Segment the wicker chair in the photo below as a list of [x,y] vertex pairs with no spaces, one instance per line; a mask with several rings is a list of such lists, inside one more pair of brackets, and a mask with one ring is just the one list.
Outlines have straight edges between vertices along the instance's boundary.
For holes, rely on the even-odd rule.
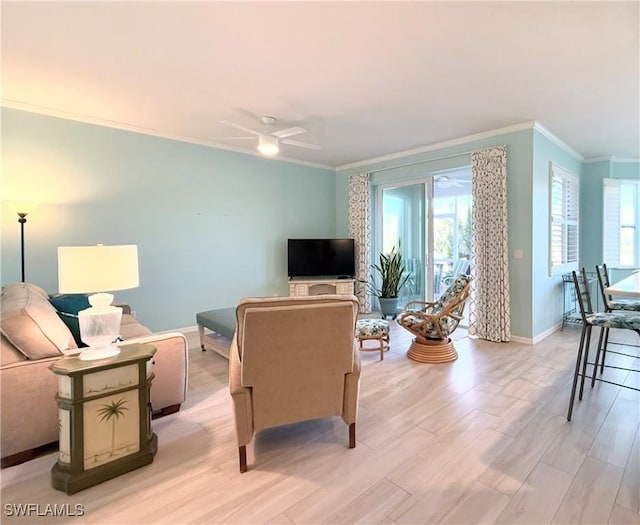
[[458,326],[463,317],[464,306],[469,296],[471,277],[466,275],[458,275],[449,287],[436,302],[412,301],[406,304],[403,311],[397,318],[397,323],[416,336],[406,354],[413,360],[426,363],[444,363],[456,360],[458,356],[453,344],[449,336]]

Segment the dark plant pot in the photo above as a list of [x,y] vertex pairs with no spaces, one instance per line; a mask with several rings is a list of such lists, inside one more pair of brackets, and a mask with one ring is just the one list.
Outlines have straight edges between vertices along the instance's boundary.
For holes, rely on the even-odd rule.
[[394,320],[396,316],[398,302],[398,298],[384,298],[380,297],[379,300],[381,311],[384,319],[385,318],[390,315]]

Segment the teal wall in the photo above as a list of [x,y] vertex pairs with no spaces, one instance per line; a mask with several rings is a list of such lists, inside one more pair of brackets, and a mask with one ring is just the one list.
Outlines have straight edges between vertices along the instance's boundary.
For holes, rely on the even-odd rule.
[[[207,309],[234,305],[243,296],[287,295],[286,244],[287,237],[333,237],[336,229],[336,183],[333,171],[309,167],[103,127],[2,108],[2,199],[40,202],[26,224],[26,278],[51,292],[57,292],[57,245],[134,243],[139,246],[140,288],[116,293],[116,300],[131,303],[141,321],[156,331],[195,325],[195,312]],[[1,275],[2,284],[20,280],[19,227],[15,213],[2,202]]]
[[[26,224],[26,278],[53,293],[57,290],[56,246],[63,245],[134,243],[140,247],[140,288],[116,293],[117,300],[131,303],[140,319],[156,331],[193,325],[195,311],[232,305],[245,296],[286,295],[286,238],[291,237],[342,237],[348,235],[348,176],[354,173],[373,172],[373,184],[414,179],[431,172],[470,165],[470,151],[496,145],[508,146],[508,208],[512,334],[517,337],[536,338],[559,323],[562,311],[561,278],[548,276],[548,185],[550,160],[559,164],[581,177],[581,264],[589,268],[601,261],[602,178],[640,178],[640,163],[609,160],[582,164],[534,128],[339,171],[326,170],[3,108],[2,113],[2,200],[27,200],[40,202]],[[19,280],[19,227],[14,212],[3,202],[0,273],[3,284]],[[513,259],[515,249],[523,250],[523,259]]]
[[[508,145],[508,219],[510,254],[511,329],[514,336],[529,339],[536,339],[556,327],[562,321],[563,305],[562,298],[563,288],[561,276],[549,276],[549,225],[549,166],[553,161],[580,177],[581,201],[581,265],[591,269],[602,260],[602,179],[606,177],[633,179],[640,179],[640,163],[610,160],[584,163],[535,128],[525,130],[386,161],[374,162],[354,168],[340,170],[337,174],[336,193],[338,235],[347,235],[347,206],[348,178],[352,173],[372,172],[372,185],[416,179],[436,171],[470,165],[470,156],[467,152],[495,145]],[[523,259],[514,259],[513,254],[516,249],[523,250]],[[614,272],[613,278],[623,277]]]
[[[550,163],[554,162],[582,179],[582,163],[562,148],[542,134],[537,130],[533,131],[533,160],[532,183],[533,222],[531,243],[532,249],[532,324],[534,336],[541,334],[561,322],[563,313],[563,285],[561,275],[549,276],[549,199]],[[590,214],[581,213],[581,220]],[[585,209],[581,201],[581,210]]]
[[620,161],[613,159],[611,162],[611,167],[612,177],[618,179],[623,179],[640,180],[640,161],[635,161],[631,162],[627,161]]
[[[470,151],[498,145],[506,145],[508,152],[508,176],[507,181],[508,203],[508,219],[510,254],[511,327],[513,335],[524,338],[530,338],[534,336],[532,324],[533,319],[532,278],[532,255],[534,251],[532,231],[533,223],[532,176],[533,155],[532,151],[533,129],[526,129],[521,131],[490,137],[440,149],[379,162],[374,162],[354,168],[340,170],[336,175],[337,209],[336,227],[338,236],[346,235],[348,231],[348,209],[346,196],[348,192],[348,177],[353,173],[372,172],[372,184],[376,184],[422,177],[427,173],[471,165]],[[512,258],[514,249],[522,249],[525,256],[521,259]]]
[[580,233],[581,243],[581,265],[590,271],[595,269],[595,265],[602,263],[603,257],[602,243],[603,227],[603,179],[612,177],[611,163],[608,159],[601,161],[585,163],[581,180],[580,192],[581,202],[581,229]]

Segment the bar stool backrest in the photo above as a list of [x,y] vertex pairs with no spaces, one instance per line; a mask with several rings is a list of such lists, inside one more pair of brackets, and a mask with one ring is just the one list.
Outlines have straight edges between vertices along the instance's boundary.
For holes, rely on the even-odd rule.
[[579,273],[574,270],[572,273],[576,295],[580,309],[580,312],[582,317],[583,323],[586,323],[586,316],[594,313],[592,307],[589,283],[586,272],[586,270],[583,266]]
[[611,296],[605,293],[605,289],[610,286],[610,282],[607,267],[605,262],[601,265],[596,265],[596,271],[599,285],[599,289],[603,300],[604,307],[606,312],[610,312],[612,309],[609,302],[611,300]]

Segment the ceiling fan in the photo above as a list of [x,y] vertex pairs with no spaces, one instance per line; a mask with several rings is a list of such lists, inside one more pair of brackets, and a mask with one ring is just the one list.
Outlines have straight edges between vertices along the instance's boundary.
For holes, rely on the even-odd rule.
[[470,184],[471,182],[470,180],[458,179],[452,179],[446,175],[440,175],[438,176],[434,176],[434,181],[437,186],[441,188],[460,187],[458,188],[464,187],[463,184]]
[[303,128],[298,126],[281,129],[275,129],[277,122],[276,118],[269,116],[262,116],[260,119],[264,129],[260,131],[243,126],[234,122],[224,120],[220,121],[223,124],[240,130],[250,134],[250,136],[218,137],[223,140],[257,140],[257,148],[263,155],[274,155],[278,153],[280,144],[295,146],[310,149],[319,150],[321,146],[305,142],[290,139],[290,137],[308,132]]

